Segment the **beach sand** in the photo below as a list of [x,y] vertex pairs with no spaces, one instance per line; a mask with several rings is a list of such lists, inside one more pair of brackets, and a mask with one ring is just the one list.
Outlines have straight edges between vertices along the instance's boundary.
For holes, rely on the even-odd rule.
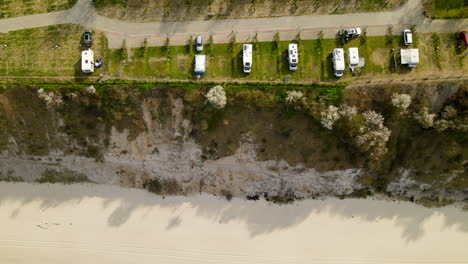
[[63,185],[54,184],[0,183],[0,263],[97,263],[102,264],[113,263],[216,263],[220,264],[245,263],[468,263],[468,213],[452,206],[436,209],[429,209],[412,203],[369,199],[330,199],[301,201],[290,205],[276,205],[263,201],[248,201],[241,199],[226,200],[222,198],[206,195],[183,197],[159,197],[142,190],[121,188],[113,186],[89,184]]

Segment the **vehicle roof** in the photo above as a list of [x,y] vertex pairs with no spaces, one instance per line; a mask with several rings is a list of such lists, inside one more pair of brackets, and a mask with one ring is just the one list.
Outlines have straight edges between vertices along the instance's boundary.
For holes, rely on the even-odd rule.
[[463,31],[460,33],[464,35],[464,40],[466,45],[468,45],[468,32],[467,31]]

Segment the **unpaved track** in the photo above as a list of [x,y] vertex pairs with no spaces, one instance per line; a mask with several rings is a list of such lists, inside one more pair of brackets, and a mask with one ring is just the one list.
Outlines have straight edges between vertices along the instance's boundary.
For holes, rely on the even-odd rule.
[[452,32],[468,28],[468,19],[436,20],[427,19],[423,15],[423,9],[421,0],[410,0],[402,7],[393,11],[369,13],[357,13],[337,15],[316,15],[262,18],[242,19],[208,20],[202,21],[134,23],[127,22],[100,16],[93,7],[90,0],[78,0],[77,4],[69,10],[57,12],[12,18],[0,20],[0,32],[5,32],[22,29],[69,23],[78,24],[104,31],[109,39],[109,48],[117,48],[121,46],[123,39],[127,40],[127,47],[138,47],[143,45],[143,40],[147,38],[149,45],[164,45],[166,37],[170,37],[172,45],[185,45],[190,36],[201,34],[206,37],[212,35],[216,43],[228,43],[234,33],[238,41],[252,41],[257,33],[259,41],[271,41],[278,31],[282,40],[293,40],[300,31],[302,39],[315,39],[322,29],[324,38],[334,38],[340,28],[355,26],[366,28],[369,36],[385,35],[390,24],[394,27],[394,33],[399,34],[405,28],[416,25],[419,32]]
[[467,263],[468,225],[468,213],[452,207],[429,209],[406,202],[392,202],[364,199],[349,199],[345,200],[329,199],[323,201],[309,200],[290,205],[279,206],[269,204],[263,201],[226,200],[206,195],[191,197],[168,197],[164,199],[141,190],[129,189],[100,185],[46,185],[0,183],[0,263],[33,263],[37,264],[72,263],[141,263],[204,263],[292,263],[296,264],[307,263]]

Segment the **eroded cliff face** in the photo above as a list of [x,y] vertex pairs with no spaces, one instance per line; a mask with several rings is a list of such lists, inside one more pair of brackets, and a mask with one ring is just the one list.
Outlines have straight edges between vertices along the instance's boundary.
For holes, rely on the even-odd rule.
[[[426,178],[415,173],[427,168],[407,155],[406,161],[392,156],[391,165],[371,162],[365,156],[354,150],[335,132],[326,130],[305,111],[286,109],[282,106],[261,106],[230,101],[224,110],[216,110],[206,105],[201,91],[186,92],[178,89],[159,88],[150,90],[118,88],[99,91],[93,95],[82,90],[62,89],[60,93],[63,102],[48,104],[37,95],[37,88],[9,88],[0,93],[1,140],[0,177],[5,180],[44,181],[58,181],[71,182],[88,178],[92,182],[142,188],[162,194],[207,192],[212,194],[229,196],[265,197],[281,202],[299,198],[307,198],[328,195],[340,196],[369,194],[374,191],[381,191],[409,197],[431,197],[437,199],[463,200],[467,197],[468,179],[466,167],[467,153],[467,139],[462,137],[454,142],[463,149],[457,153],[460,165],[457,171],[446,162],[439,162],[434,171],[440,181],[430,183],[433,176]],[[434,134],[418,133],[420,137],[427,137],[423,145],[434,141]],[[427,156],[441,154],[432,148],[428,148]],[[415,146],[402,146],[401,153],[411,149]],[[453,173],[452,177],[446,177],[440,172]],[[414,135],[400,135],[395,131],[397,137]],[[454,187],[454,181],[461,183]]]

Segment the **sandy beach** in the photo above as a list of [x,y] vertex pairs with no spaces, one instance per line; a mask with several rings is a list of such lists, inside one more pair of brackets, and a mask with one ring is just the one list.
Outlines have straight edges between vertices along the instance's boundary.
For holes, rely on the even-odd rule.
[[190,197],[159,197],[141,190],[102,185],[86,184],[64,186],[60,185],[17,183],[0,183],[0,263],[205,263],[414,263],[468,263],[468,213],[453,207],[429,209],[411,203],[364,199],[339,199],[309,200],[281,206],[261,201],[248,201],[236,198],[231,201],[208,195],[201,195]]

